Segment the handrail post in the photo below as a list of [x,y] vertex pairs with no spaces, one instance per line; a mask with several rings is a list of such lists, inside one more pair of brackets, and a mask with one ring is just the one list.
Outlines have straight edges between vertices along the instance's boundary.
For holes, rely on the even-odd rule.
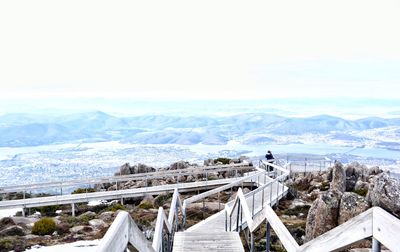
[[276,180],[277,186],[277,192],[276,205],[278,208],[279,201],[278,203],[279,199],[278,201],[279,197],[279,180]]
[[269,187],[270,185],[270,205],[272,208],[272,195],[273,185],[272,187],[273,183],[270,183]]
[[262,193],[262,200],[261,198],[262,204],[261,205],[263,209],[264,203],[264,192],[265,188],[263,188]]
[[380,252],[381,250],[381,245],[379,241],[375,238],[373,236],[372,241],[372,252]]
[[270,252],[270,247],[271,239],[270,232],[271,228],[270,224],[266,218],[266,223],[267,227],[266,232],[266,252]]
[[240,212],[240,207],[241,209],[240,205],[241,207],[240,203],[241,203],[239,199],[237,207],[237,214],[236,227],[236,231],[239,232],[239,228]]
[[227,212],[225,209],[225,229],[226,233],[228,231],[227,222],[228,224],[227,217]]
[[255,193],[253,193],[252,198],[252,217],[254,217],[254,209],[255,209],[254,205],[255,201]]
[[255,250],[254,245],[255,247],[254,239],[254,235],[252,231],[251,234],[251,252],[253,252],[255,251],[254,248]]

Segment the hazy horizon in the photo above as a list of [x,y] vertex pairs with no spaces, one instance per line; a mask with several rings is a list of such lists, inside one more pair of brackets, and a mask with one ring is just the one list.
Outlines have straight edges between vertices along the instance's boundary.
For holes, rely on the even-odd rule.
[[31,100],[0,101],[0,115],[11,114],[28,114],[53,116],[100,111],[116,116],[159,115],[202,116],[227,116],[246,113],[264,113],[278,115],[288,117],[307,117],[319,115],[329,115],[339,117],[346,119],[357,119],[369,117],[395,118],[400,116],[400,100],[390,99],[346,99],[336,98],[314,99],[268,99],[228,100],[158,100],[100,99],[88,98],[62,99],[57,98],[53,99]]

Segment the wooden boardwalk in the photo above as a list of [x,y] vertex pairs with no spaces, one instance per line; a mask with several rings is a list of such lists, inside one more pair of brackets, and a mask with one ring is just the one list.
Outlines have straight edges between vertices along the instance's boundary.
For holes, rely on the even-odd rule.
[[32,198],[16,200],[0,201],[0,209],[7,209],[20,207],[25,208],[62,204],[72,204],[92,201],[101,200],[111,200],[116,199],[118,200],[126,198],[142,197],[146,195],[155,195],[166,192],[174,193],[175,188],[178,188],[180,192],[184,192],[201,190],[210,189],[242,179],[242,177],[238,177],[236,178],[222,179],[174,184],[170,184],[157,186],[111,191],[77,194],[53,196],[36,198]]
[[173,252],[185,252],[189,251],[194,252],[206,251],[229,252],[244,252],[243,246],[238,232],[178,232],[175,234]]
[[[239,232],[226,232],[228,231],[236,231],[236,229],[237,217],[236,213],[233,218],[229,220],[226,217],[226,211],[223,210],[202,221],[183,232],[178,232],[175,234],[173,251],[178,252],[189,251],[193,252],[202,251],[244,251],[242,242],[239,236]],[[262,190],[255,189],[245,195],[246,201],[251,211],[252,216],[255,216],[263,211],[265,204],[275,203],[280,198],[286,195],[288,188],[277,182],[273,182],[273,179],[264,174],[257,177],[253,182],[261,186],[271,183]],[[238,220],[242,228],[246,226],[245,220]],[[231,207],[235,201],[231,201],[226,204]],[[232,228],[230,228],[230,224],[232,224]]]
[[[264,193],[263,191],[259,191],[254,194],[254,210],[251,214],[255,215],[263,209],[262,204],[269,204],[271,201],[274,205],[278,198],[280,198],[287,194],[288,187],[283,187],[281,183],[274,183],[269,187],[265,188]],[[225,210],[221,210],[221,211],[198,223],[187,229],[187,231],[192,232],[205,232],[209,230],[213,230],[221,232],[225,232]],[[250,192],[245,195],[247,203],[250,209],[253,209],[253,192]],[[262,176],[265,177],[265,184],[274,180],[267,176]],[[234,217],[231,222],[233,227],[233,223],[236,223],[236,218]],[[263,185],[264,183],[264,178],[260,179],[260,184]],[[229,206],[233,206],[231,205],[235,202],[231,201],[226,204]],[[281,194],[283,189],[283,195]],[[228,223],[229,226],[229,220]]]

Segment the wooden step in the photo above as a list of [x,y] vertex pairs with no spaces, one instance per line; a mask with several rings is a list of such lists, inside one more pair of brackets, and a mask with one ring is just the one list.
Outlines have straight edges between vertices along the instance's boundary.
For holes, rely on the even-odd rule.
[[188,251],[192,252],[205,251],[209,252],[212,251],[229,252],[227,251],[236,252],[244,252],[243,246],[240,238],[238,232],[175,232],[173,252],[181,252]]

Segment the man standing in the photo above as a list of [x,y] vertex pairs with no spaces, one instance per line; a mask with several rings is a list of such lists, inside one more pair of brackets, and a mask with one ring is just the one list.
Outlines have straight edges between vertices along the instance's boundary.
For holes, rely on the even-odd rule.
[[[266,155],[265,156],[267,160],[267,162],[272,164],[274,161],[274,156],[272,154],[270,150],[268,150]],[[272,171],[273,169],[273,167],[268,165],[267,164],[266,170],[268,171]]]

